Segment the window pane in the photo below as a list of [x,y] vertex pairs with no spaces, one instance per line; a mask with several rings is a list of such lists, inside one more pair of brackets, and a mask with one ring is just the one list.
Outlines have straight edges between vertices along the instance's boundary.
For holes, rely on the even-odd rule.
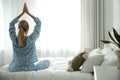
[[48,50],[48,49],[55,50],[68,50],[75,51],[80,50],[80,37],[81,15],[81,4],[80,0],[37,0],[36,5],[36,14],[38,15],[42,22],[41,33],[36,45],[37,45],[37,49]]

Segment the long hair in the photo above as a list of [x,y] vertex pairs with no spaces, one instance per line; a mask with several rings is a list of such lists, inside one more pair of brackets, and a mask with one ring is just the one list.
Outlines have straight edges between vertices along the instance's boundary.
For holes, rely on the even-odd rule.
[[19,30],[18,35],[18,41],[20,46],[22,46],[24,43],[26,39],[26,35],[27,35],[29,29],[29,25],[27,21],[23,20],[21,20],[18,25]]

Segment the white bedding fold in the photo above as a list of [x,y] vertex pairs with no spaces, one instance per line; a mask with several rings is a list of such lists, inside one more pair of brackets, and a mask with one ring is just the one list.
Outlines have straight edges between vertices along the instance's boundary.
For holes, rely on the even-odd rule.
[[93,75],[90,73],[82,73],[79,71],[71,72],[67,72],[66,70],[68,66],[68,61],[72,59],[72,57],[67,58],[61,57],[58,57],[54,58],[41,58],[38,60],[49,59],[51,63],[51,64],[49,68],[44,70],[33,71],[23,72],[9,72],[8,67],[8,65],[4,66],[5,67],[0,68],[0,80],[91,80],[93,79]]

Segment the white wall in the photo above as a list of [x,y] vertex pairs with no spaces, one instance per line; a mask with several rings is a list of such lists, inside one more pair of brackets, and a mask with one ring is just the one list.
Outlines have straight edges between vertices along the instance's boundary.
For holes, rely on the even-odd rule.
[[118,28],[119,33],[120,31],[120,0],[114,0],[113,3],[113,25],[117,30]]
[[113,26],[113,1],[115,0],[103,0],[104,2],[104,11],[103,9],[104,13],[103,12],[104,16],[103,14],[104,21],[103,24],[105,28],[105,36],[106,34],[105,38],[106,40],[109,39],[108,32],[108,30],[111,31]]
[[108,29],[111,33],[112,32],[112,28],[113,26],[116,30],[117,28],[117,30],[120,34],[120,0],[103,0],[104,2],[104,15],[103,19],[104,17],[103,21],[104,19],[105,33],[105,39],[110,39],[108,35]]

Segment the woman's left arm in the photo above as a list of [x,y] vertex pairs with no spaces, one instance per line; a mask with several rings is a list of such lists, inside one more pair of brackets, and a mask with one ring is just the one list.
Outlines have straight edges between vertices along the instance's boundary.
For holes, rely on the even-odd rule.
[[17,16],[18,20],[25,12],[25,6],[24,4],[23,10],[21,14]]
[[23,10],[21,14],[20,14],[14,19],[10,22],[9,28],[9,32],[11,40],[14,42],[14,41],[16,38],[16,34],[15,25],[18,21],[18,20],[25,12],[23,7]]
[[16,18],[12,20],[9,25],[9,34],[12,41],[13,43],[15,41],[16,37],[16,32],[15,25],[18,21],[18,18]]

